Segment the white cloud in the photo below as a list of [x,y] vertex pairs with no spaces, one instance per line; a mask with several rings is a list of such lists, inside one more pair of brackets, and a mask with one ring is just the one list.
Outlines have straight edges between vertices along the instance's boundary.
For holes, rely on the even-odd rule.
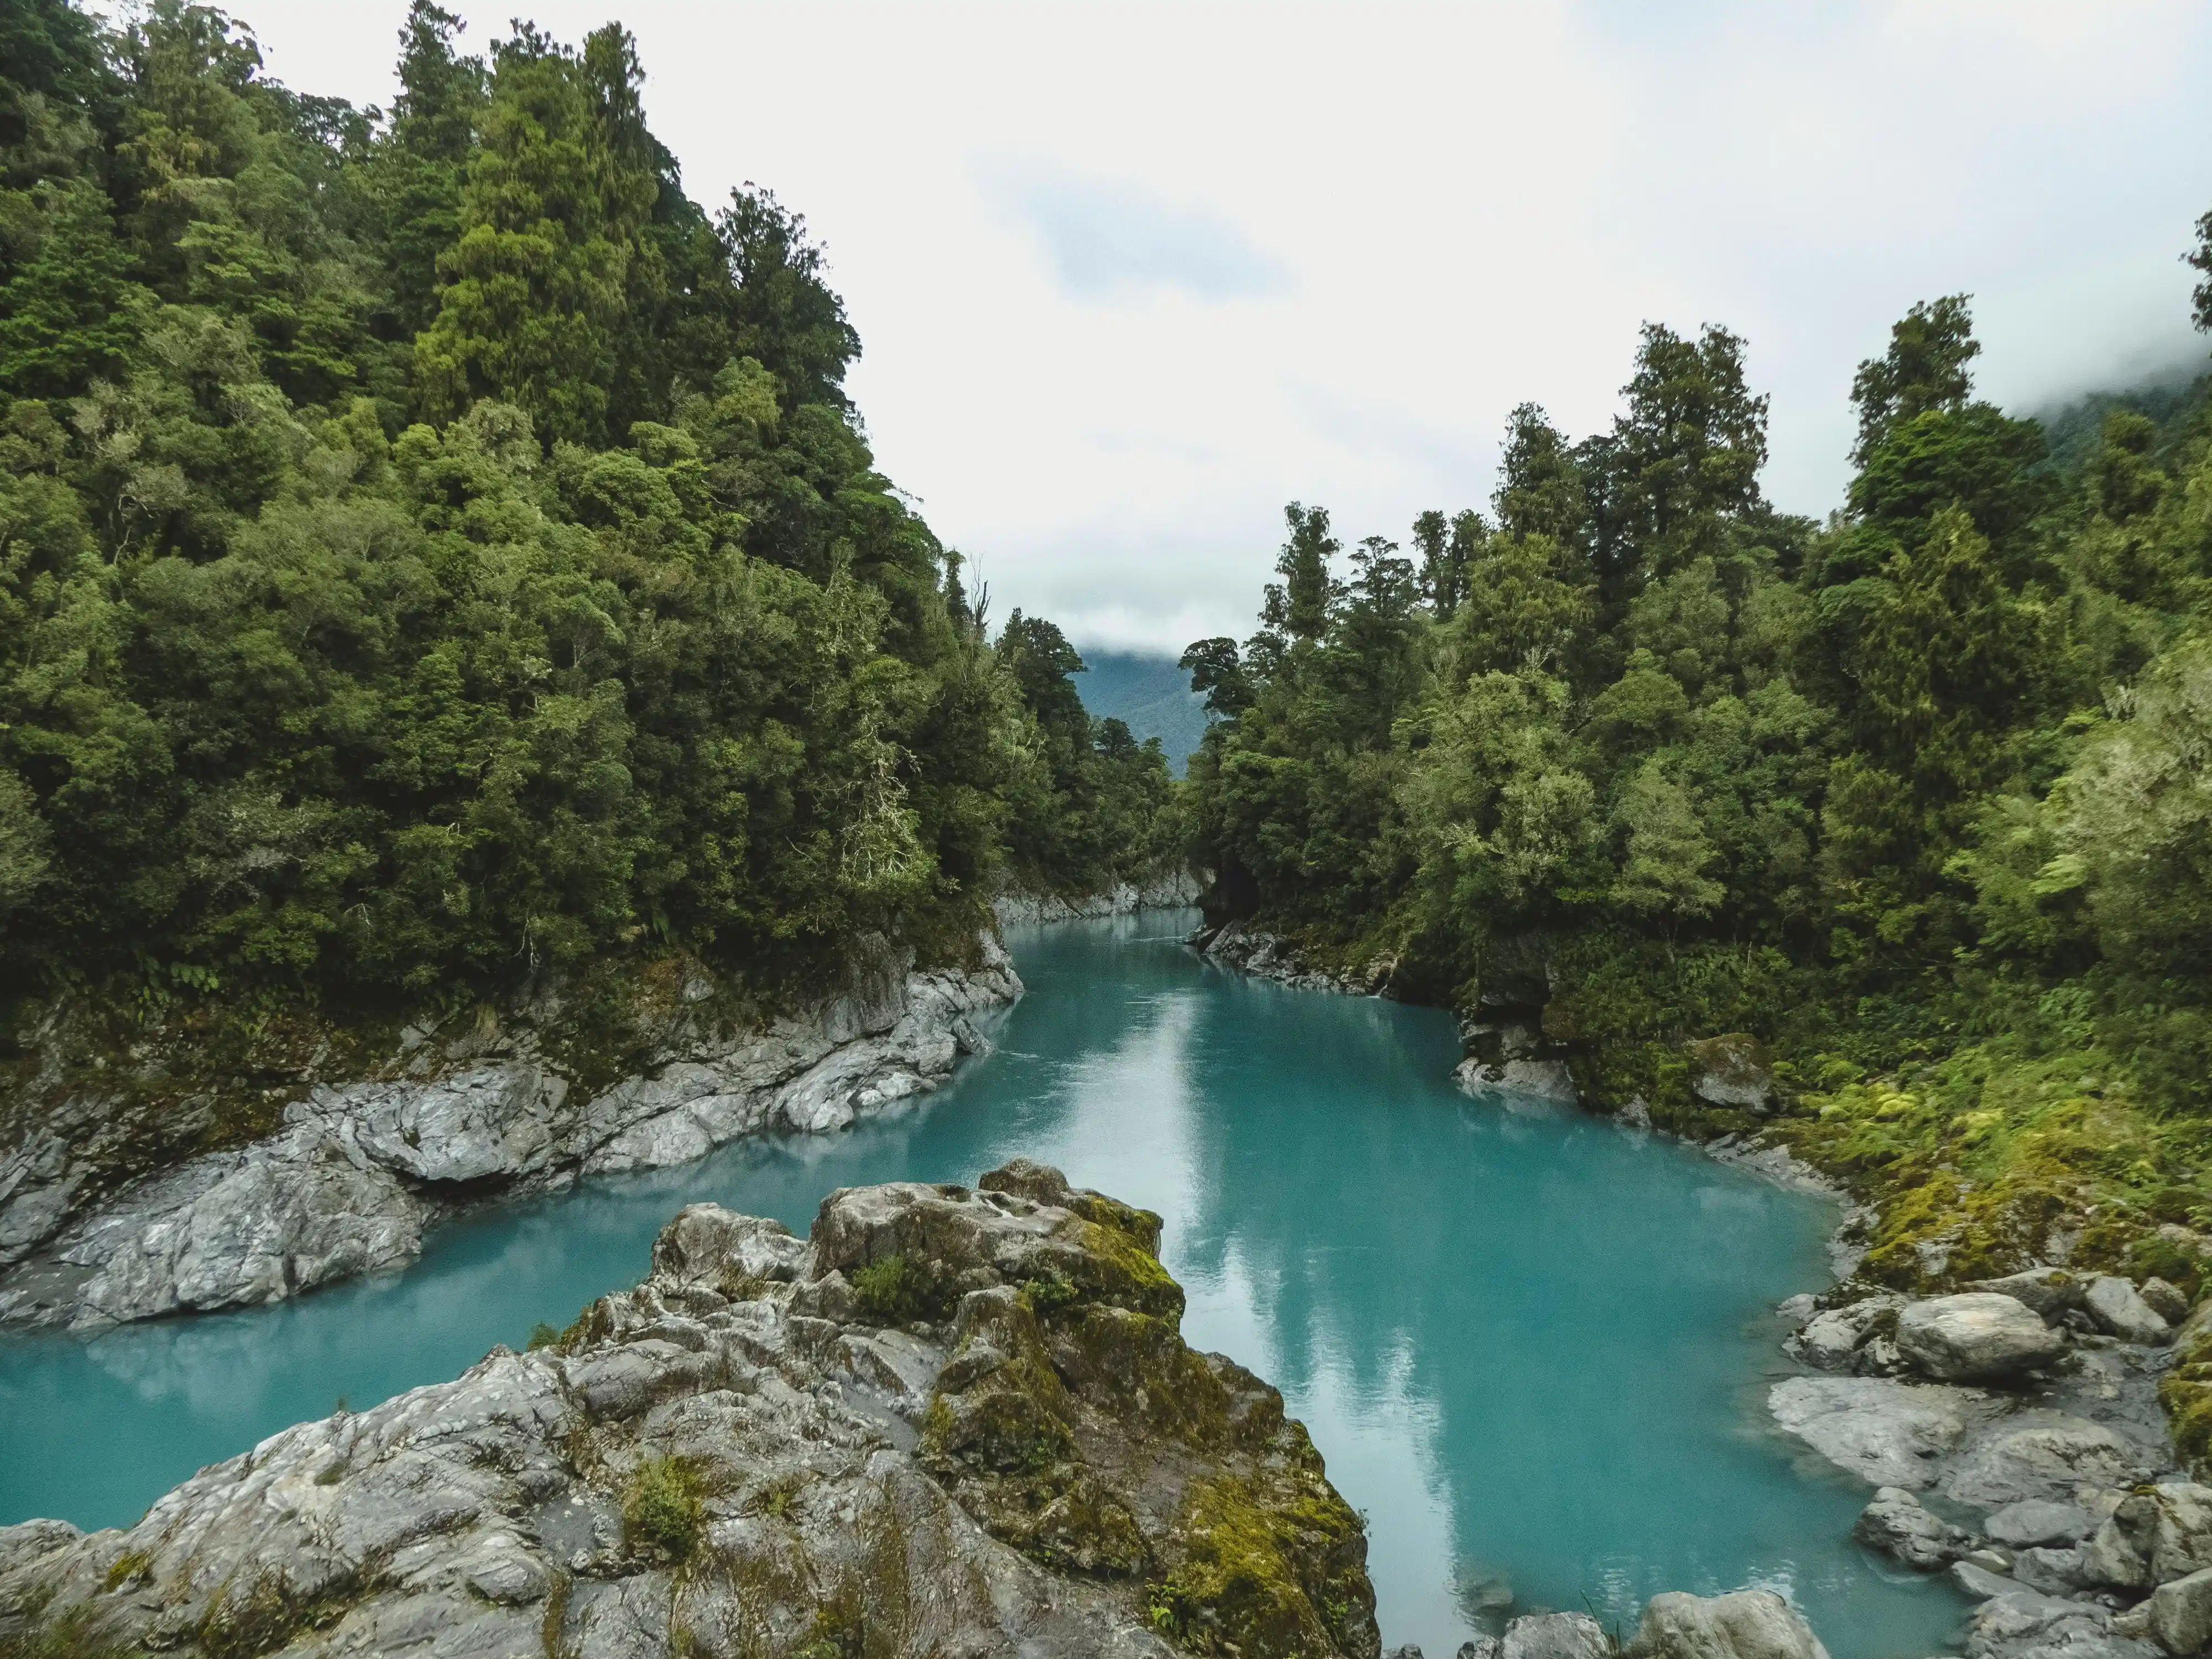
[[[1416,511],[1485,502],[1506,410],[1533,397],[1577,434],[1609,420],[1643,320],[1725,323],[1749,337],[1753,380],[1774,395],[1770,494],[1789,508],[1823,512],[1841,490],[1851,369],[1912,301],[1962,289],[1977,295],[1985,389],[2021,407],[2203,352],[2186,325],[2190,225],[2212,202],[2212,16],[2196,5],[1901,0],[1887,4],[1498,5],[695,3],[628,0],[620,11],[641,40],[649,113],[702,201],[757,178],[809,216],[867,346],[853,382],[884,465],[989,575],[998,603],[1053,614],[1083,643],[1164,645],[1248,627],[1290,498],[1328,503],[1346,534],[1402,534]],[[240,0],[277,73],[301,88],[386,102],[400,4]],[[538,5],[538,21],[571,40],[603,21],[614,0]],[[515,6],[460,4],[481,43]]]

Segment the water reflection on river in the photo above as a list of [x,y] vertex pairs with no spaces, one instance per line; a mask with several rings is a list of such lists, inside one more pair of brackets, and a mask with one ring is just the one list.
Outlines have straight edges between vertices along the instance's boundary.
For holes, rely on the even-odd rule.
[[1942,1586],[1886,1571],[1847,1540],[1863,1492],[1793,1457],[1765,1428],[1758,1401],[1776,1357],[1771,1304],[1820,1281],[1832,1207],[1579,1115],[1462,1098],[1444,1080],[1456,1048],[1448,1017],[1382,1002],[1288,991],[1212,969],[1177,945],[1179,917],[1152,915],[1018,933],[1010,940],[1031,993],[1000,1025],[1001,1050],[909,1115],[834,1138],[739,1145],[687,1169],[606,1182],[446,1229],[410,1272],[268,1310],[119,1330],[90,1342],[60,1337],[0,1342],[0,1522],[55,1514],[89,1525],[126,1522],[175,1480],[292,1421],[441,1378],[642,1273],[653,1233],[680,1203],[708,1198],[804,1228],[832,1187],[892,1179],[963,1180],[1018,1152],[1166,1216],[1165,1261],[1190,1293],[1187,1334],[1275,1381],[1327,1456],[1333,1479],[1368,1516],[1386,1646],[1411,1641],[1445,1656],[1509,1593],[1518,1608],[1585,1605],[1625,1626],[1652,1592],[1765,1584],[1793,1595],[1838,1659],[1917,1659],[1953,1636],[1961,1607]]

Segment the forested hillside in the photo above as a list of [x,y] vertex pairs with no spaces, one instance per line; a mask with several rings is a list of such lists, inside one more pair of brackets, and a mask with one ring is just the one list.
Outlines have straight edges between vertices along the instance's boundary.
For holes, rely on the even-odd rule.
[[[1917,305],[1856,376],[1856,477],[1826,523],[1778,514],[1760,495],[1767,404],[1749,383],[1745,341],[1719,327],[1688,338],[1650,325],[1611,429],[1573,442],[1531,404],[1514,412],[1491,512],[1423,514],[1405,545],[1372,536],[1346,550],[1325,509],[1298,504],[1254,635],[1198,642],[1184,659],[1222,720],[1192,765],[1193,808],[1217,914],[1255,915],[1326,960],[1394,961],[1397,989],[1467,1007],[1535,1010],[1595,1104],[1614,1109],[1641,1095],[1659,1122],[1706,1135],[1757,1125],[1692,1098],[1684,1040],[1745,1032],[1772,1044],[1786,1101],[1778,1134],[1888,1196],[1869,1272],[1900,1283],[1971,1276],[2075,1246],[2085,1257],[2164,1249],[2149,1223],[2212,1224],[2204,1124],[2212,1094],[2212,465],[2202,394],[2167,422],[2115,408],[2072,464],[2049,455],[2043,430],[1975,397],[1966,297]],[[2212,220],[2192,263],[2212,270]]]
[[526,24],[472,57],[445,11],[416,0],[401,40],[401,95],[388,113],[292,90],[264,76],[251,36],[215,10],[161,0],[115,27],[64,0],[10,0],[0,22],[0,978],[13,995],[83,986],[155,1011],[177,998],[469,1000],[610,950],[684,948],[768,990],[830,969],[860,932],[890,933],[939,954],[971,940],[1000,883],[1085,890],[1137,871],[1165,846],[1162,758],[1083,716],[1056,629],[1018,618],[997,646],[947,550],[878,471],[842,383],[860,344],[801,217],[750,185],[712,213],[692,201],[646,119],[633,42],[612,24],[572,49]]

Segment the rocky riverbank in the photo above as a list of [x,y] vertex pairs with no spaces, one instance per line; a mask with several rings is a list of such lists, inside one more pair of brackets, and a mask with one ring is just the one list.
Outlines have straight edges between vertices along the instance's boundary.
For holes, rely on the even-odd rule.
[[1788,1309],[1797,1323],[1784,1346],[1808,1372],[1775,1383],[1768,1406],[1782,1431],[1875,1490],[1856,1529],[1860,1541],[1916,1571],[1948,1572],[1978,1604],[1966,1646],[1972,1659],[2136,1659],[2197,1655],[2212,1646],[2212,1492],[2183,1473],[2160,1405],[2160,1385],[2174,1356],[2212,1329],[2212,1305],[2192,1314],[2180,1292],[2163,1282],[2039,1268],[1942,1297],[1912,1299],[1849,1286]]
[[994,910],[1001,926],[1024,925],[1074,920],[1097,919],[1152,909],[1182,908],[1195,905],[1203,884],[1197,874],[1184,869],[1139,884],[1117,883],[1104,892],[1077,897],[1014,892],[1002,894],[994,901]]
[[942,1084],[963,1054],[988,1052],[987,1016],[1019,997],[1021,985],[1004,950],[986,939],[975,967],[926,970],[879,951],[841,995],[762,1025],[720,1018],[714,981],[695,971],[672,989],[622,1074],[594,1088],[573,1060],[544,1040],[549,1010],[475,1018],[459,1031],[410,1026],[369,1076],[302,1084],[273,1133],[131,1175],[127,1087],[56,1086],[0,1163],[0,1323],[87,1326],[276,1300],[349,1276],[396,1267],[413,1258],[428,1228],[459,1210],[493,1199],[559,1188],[583,1175],[681,1164],[734,1138],[773,1128],[823,1133]]
[[[1856,1531],[1860,1542],[1916,1571],[1946,1571],[1977,1605],[1965,1641],[1970,1659],[2167,1659],[2212,1651],[2212,1489],[2191,1480],[2165,1407],[2212,1388],[2212,1310],[2170,1282],[2043,1266],[1943,1295],[1907,1297],[1863,1274],[1869,1242],[1881,1231],[1881,1212],[1796,1152],[1779,1127],[1790,1105],[1767,1054],[1748,1037],[1726,1036],[1683,1044],[1680,1086],[1700,1109],[1741,1125],[1692,1139],[1707,1154],[1781,1185],[1843,1198],[1847,1206],[1832,1252],[1838,1285],[1784,1305],[1793,1328],[1785,1346],[1805,1372],[1775,1383],[1766,1402],[1777,1427],[1808,1455],[1866,1483],[1871,1498]],[[1467,1054],[1454,1078],[1470,1094],[1504,1090],[1571,1103],[1579,1097],[1565,1059],[1519,1011],[1484,1009],[1461,1018]],[[1193,938],[1211,959],[1303,988],[1379,994],[1389,975],[1318,969],[1291,943],[1247,923],[1233,923]],[[2164,1242],[2179,1260],[2212,1260],[2212,1242],[2170,1226]],[[1639,1097],[1612,1114],[1630,1128],[1650,1129],[1653,1119]],[[1550,1634],[1529,1652],[1584,1651]]]
[[558,1342],[523,1355],[499,1348],[459,1379],[285,1431],[174,1489],[131,1528],[84,1534],[56,1521],[0,1528],[0,1652],[91,1658],[157,1650],[224,1659],[281,1651],[292,1659],[417,1650],[443,1659],[733,1659],[750,1655],[1171,1655],[1186,1652],[1373,1659],[1379,1650],[1362,1527],[1275,1390],[1224,1358],[1192,1352],[1178,1334],[1183,1294],[1157,1262],[1159,1218],[1068,1185],[1056,1171],[1018,1160],[969,1188],[902,1184],[832,1193],[804,1242],[774,1223],[694,1205],[663,1231],[641,1285],[596,1303]]

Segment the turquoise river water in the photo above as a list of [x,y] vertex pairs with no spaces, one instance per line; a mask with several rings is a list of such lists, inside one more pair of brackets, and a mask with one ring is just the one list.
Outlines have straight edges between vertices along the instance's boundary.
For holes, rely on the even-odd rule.
[[1018,1152],[1165,1216],[1164,1261],[1189,1293],[1189,1340],[1231,1354],[1279,1386],[1350,1501],[1366,1512],[1385,1647],[1412,1641],[1448,1656],[1510,1590],[1514,1609],[1584,1607],[1626,1626],[1651,1593],[1767,1585],[1794,1598],[1838,1659],[1915,1659],[1954,1641],[1964,1607],[1942,1585],[1891,1571],[1848,1539],[1865,1491],[1793,1454],[1765,1425],[1760,1397],[1781,1363],[1772,1303],[1826,1282],[1822,1249],[1835,1209],[1588,1116],[1457,1094],[1447,1079],[1458,1048],[1444,1012],[1255,983],[1207,965],[1178,943],[1193,919],[1170,914],[1020,931],[1009,939],[1030,993],[999,1027],[1000,1049],[909,1113],[835,1137],[738,1143],[698,1164],[488,1212],[441,1231],[410,1270],[272,1308],[122,1328],[94,1339],[49,1336],[0,1340],[0,1522],[55,1515],[87,1526],[126,1524],[173,1483],[291,1422],[444,1378],[644,1273],[653,1233],[682,1203],[706,1198],[804,1229],[832,1188],[897,1179],[963,1182]]

